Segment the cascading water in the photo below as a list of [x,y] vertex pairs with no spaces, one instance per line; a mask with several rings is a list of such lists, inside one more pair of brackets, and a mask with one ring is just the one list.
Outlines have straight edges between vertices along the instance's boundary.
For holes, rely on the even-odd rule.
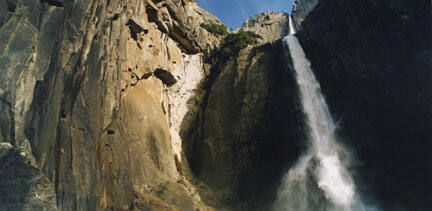
[[309,141],[307,151],[288,172],[283,179],[274,207],[275,210],[357,210],[367,210],[361,203],[351,176],[346,168],[349,153],[340,145],[336,142],[336,138],[334,132],[336,127],[320,89],[320,86],[315,77],[303,50],[298,40],[294,35],[295,31],[290,17],[290,34],[283,39],[289,49],[293,62],[296,73],[296,78],[299,88],[301,101],[307,124],[309,131],[308,137]]

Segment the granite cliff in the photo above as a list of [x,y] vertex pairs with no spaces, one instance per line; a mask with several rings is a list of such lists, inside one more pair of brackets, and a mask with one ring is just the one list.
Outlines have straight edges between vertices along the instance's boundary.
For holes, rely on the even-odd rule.
[[[192,0],[70,0],[0,0],[0,210],[268,210],[272,204],[282,175],[294,162],[304,147],[305,128],[290,56],[286,55],[281,39],[289,31],[287,14],[268,12],[251,19],[233,33],[252,30],[263,38],[224,59],[216,57],[226,34],[213,32],[209,26],[222,28],[220,20],[201,8]],[[333,115],[339,122],[338,132],[355,156],[356,179],[362,193],[368,193],[370,201],[385,209],[431,209],[431,171],[430,167],[431,87],[432,52],[430,3],[422,0],[345,0],[297,0],[293,13],[299,39],[313,67]]]
[[[275,153],[277,138],[296,136],[296,131],[285,132],[283,125],[296,125],[293,101],[283,96],[293,96],[294,90],[289,84],[281,42],[275,41],[283,36],[287,27],[287,14],[265,14],[265,22],[259,24],[262,14],[255,21],[259,26],[253,29],[264,37],[260,42],[241,51],[238,56],[233,56],[223,62],[214,63],[210,53],[216,49],[223,36],[211,32],[202,25],[221,25],[220,21],[191,0],[137,1],[40,1],[2,0],[0,22],[0,108],[0,170],[0,210],[28,209],[49,210],[204,210],[242,206],[240,200],[250,188],[257,195],[262,194],[261,188],[277,179],[291,149],[279,150]],[[269,176],[269,182],[250,187],[247,182],[259,183],[260,174]],[[270,36],[261,25],[281,32]],[[272,118],[282,122],[283,117],[292,118],[288,123],[277,125]],[[241,177],[251,173],[256,175],[245,181]],[[276,160],[275,168],[267,167]],[[233,102],[224,100],[233,97]]]
[[295,28],[300,29],[302,23],[309,14],[316,6],[320,0],[296,0],[294,3],[292,11],[292,16]]
[[244,24],[238,29],[235,31],[252,31],[261,35],[263,37],[258,41],[261,43],[273,42],[280,39],[288,34],[289,34],[289,26],[288,22],[289,16],[287,13],[267,12],[263,12],[265,13],[258,14],[256,17],[246,20]]
[[[9,0],[1,1],[0,58],[0,104],[1,110],[0,141],[12,144],[3,149],[7,154],[1,157],[12,161],[2,162],[1,199],[0,209],[13,210],[19,207],[43,207],[47,210],[54,208],[65,210],[144,209],[167,210],[205,208],[194,188],[180,172],[182,160],[178,129],[192,93],[205,74],[201,57],[203,53],[217,45],[220,38],[202,28],[199,23],[221,23],[218,19],[199,7],[192,1],[88,1],[30,1]],[[3,173],[19,171],[15,178]],[[47,197],[38,193],[48,186]]]

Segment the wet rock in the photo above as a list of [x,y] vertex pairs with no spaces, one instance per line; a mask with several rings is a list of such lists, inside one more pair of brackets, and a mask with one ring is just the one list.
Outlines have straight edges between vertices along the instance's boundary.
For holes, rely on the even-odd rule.
[[357,185],[364,194],[376,199],[385,210],[403,209],[414,210],[431,210],[432,191],[429,187],[432,176],[432,169],[428,163],[431,153],[430,143],[432,110],[430,104],[432,99],[430,62],[431,58],[431,21],[430,2],[417,0],[411,1],[398,0],[394,1],[351,0],[347,1],[328,0],[319,2],[315,9],[307,16],[298,35],[313,68],[334,117],[337,121],[347,146],[351,147],[360,162],[356,162],[359,181],[365,181]]

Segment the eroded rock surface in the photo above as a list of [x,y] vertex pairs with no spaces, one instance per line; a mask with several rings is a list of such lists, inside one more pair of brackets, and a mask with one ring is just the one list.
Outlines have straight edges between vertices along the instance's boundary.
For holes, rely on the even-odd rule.
[[[0,71],[0,141],[9,143],[21,150],[25,158],[14,158],[14,153],[4,158],[18,160],[17,163],[0,163],[8,168],[18,168],[25,163],[28,173],[16,175],[28,184],[28,193],[22,193],[34,196],[33,185],[42,184],[52,187],[55,194],[48,203],[54,202],[55,208],[66,210],[140,209],[143,203],[152,204],[151,209],[167,208],[193,210],[207,207],[201,200],[194,187],[181,173],[181,150],[178,146],[178,123],[180,118],[170,105],[177,103],[172,99],[192,92],[204,75],[204,66],[200,59],[203,52],[213,48],[218,44],[220,38],[207,32],[198,24],[221,21],[199,8],[194,1],[127,1],[39,1],[0,1]],[[8,207],[44,207],[33,201],[9,201]],[[189,75],[189,68],[196,72],[195,81],[184,81]],[[188,88],[175,91],[175,84],[189,83]],[[41,182],[31,178],[47,178]]]
[[238,29],[235,31],[252,31],[262,36],[262,39],[257,40],[261,43],[273,42],[280,39],[285,36],[289,34],[289,16],[287,13],[273,12],[265,12],[260,14],[253,18],[246,20],[244,24]]
[[[209,33],[201,24],[222,24],[219,20],[190,0],[140,1],[41,1],[7,0],[0,3],[0,65],[3,71],[0,77],[0,140],[23,154],[9,153],[6,157],[15,161],[0,164],[9,169],[9,164],[20,165],[30,173],[18,176],[17,181],[25,181],[27,189],[20,189],[27,199],[8,201],[7,207],[73,210],[141,210],[188,210],[220,208],[226,209],[252,207],[248,203],[256,201],[246,196],[263,196],[258,204],[270,201],[273,188],[263,191],[263,187],[272,183],[249,186],[249,182],[254,183],[267,176],[273,181],[278,177],[289,152],[297,152],[299,147],[287,142],[284,150],[272,152],[284,135],[295,143],[296,129],[286,133],[285,126],[296,124],[295,111],[291,97],[295,91],[285,65],[281,42],[276,41],[287,33],[287,15],[282,13],[265,13],[251,20],[248,29],[261,34],[264,38],[258,45],[246,49],[226,63],[215,68],[208,56],[218,45],[222,36]],[[36,196],[48,196],[43,202],[37,201]],[[7,197],[17,197],[12,193],[5,193]],[[48,188],[37,189],[39,184]],[[281,120],[290,117],[290,122]],[[283,116],[277,112],[287,112]]]
[[160,2],[167,7],[165,7],[163,14],[170,14],[172,21],[167,25],[169,29],[169,33],[172,38],[178,42],[183,50],[189,53],[195,53],[203,51],[208,52],[216,46],[219,42],[218,36],[209,32],[201,26],[202,23],[213,24],[221,24],[220,20],[215,17],[205,10],[199,7],[194,0],[167,0]]

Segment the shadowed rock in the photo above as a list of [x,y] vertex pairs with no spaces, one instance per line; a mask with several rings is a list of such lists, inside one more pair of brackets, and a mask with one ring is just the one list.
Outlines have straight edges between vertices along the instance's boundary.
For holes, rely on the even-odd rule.
[[[135,40],[137,40],[137,35],[142,32],[147,33],[149,32],[147,31],[149,30],[145,29],[133,19],[129,19],[129,20],[126,25],[129,26],[129,27],[131,33],[131,37]],[[116,15],[114,15],[112,20],[117,20]]]
[[57,210],[55,196],[54,187],[40,172],[37,168],[29,164],[30,162],[24,157],[25,153],[16,149],[8,143],[2,142],[0,145],[0,210]]
[[168,71],[163,69],[157,68],[154,73],[154,75],[158,78],[165,84],[169,87],[175,84],[177,81],[173,75]]
[[61,7],[65,6],[64,5],[62,1],[54,0],[41,0],[42,3],[46,3],[52,6]]

